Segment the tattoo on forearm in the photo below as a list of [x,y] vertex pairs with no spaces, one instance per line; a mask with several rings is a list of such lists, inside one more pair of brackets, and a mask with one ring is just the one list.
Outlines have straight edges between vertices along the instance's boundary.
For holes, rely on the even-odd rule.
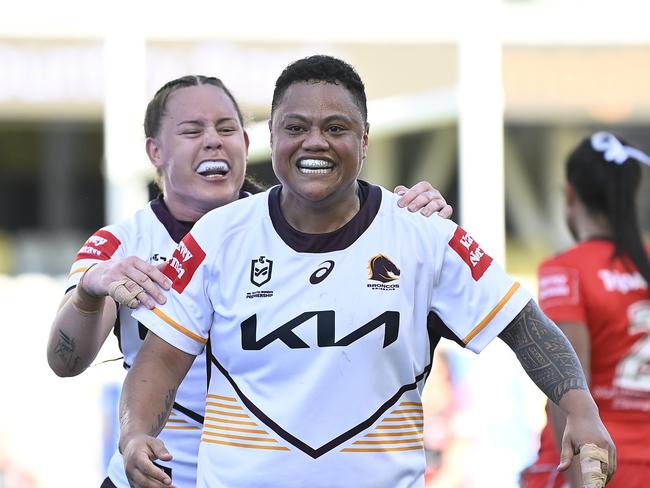
[[174,402],[176,391],[176,389],[170,389],[167,393],[164,400],[163,410],[159,413],[156,419],[155,423],[152,428],[152,432],[156,435],[162,430],[166,422]]
[[533,381],[551,400],[557,404],[566,392],[573,389],[587,390],[588,386],[578,358],[567,338],[541,311],[532,299],[515,319],[503,330],[499,336],[514,352],[528,375]]
[[76,345],[74,339],[63,332],[64,331],[59,330],[59,338],[54,350],[54,352],[60,359],[70,372],[74,372],[76,369],[80,360],[79,356],[75,354]]

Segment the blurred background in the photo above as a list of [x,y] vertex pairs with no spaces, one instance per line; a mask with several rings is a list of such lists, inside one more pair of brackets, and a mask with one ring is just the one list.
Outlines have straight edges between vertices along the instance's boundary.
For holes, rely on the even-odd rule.
[[[77,249],[96,228],[124,219],[154,196],[152,169],[145,154],[142,121],[146,102],[165,81],[190,73],[221,77],[243,107],[251,140],[249,172],[268,185],[275,182],[270,164],[267,122],[274,81],[289,62],[314,53],[332,54],[354,64],[365,83],[369,100],[370,149],[362,177],[389,187],[428,179],[454,207],[454,219],[466,227],[490,254],[536,294],[535,270],[541,259],[572,244],[564,224],[562,190],[564,159],[571,148],[592,130],[609,129],[646,151],[650,151],[650,35],[644,3],[631,0],[490,0],[296,3],[249,1],[228,5],[200,0],[190,3],[141,1],[122,7],[70,0],[57,2],[22,1],[0,15],[0,303],[5,318],[0,331],[0,362],[5,392],[0,407],[0,487],[98,486],[104,475],[104,464],[115,443],[116,404],[123,375],[116,342],[111,337],[96,365],[77,378],[59,379],[48,368],[44,352],[50,324],[64,291],[64,280]],[[494,344],[478,357],[445,344],[437,360],[442,362],[427,386],[431,462],[442,474],[430,487],[515,487],[518,471],[534,458],[537,432],[544,422],[543,400],[502,344]],[[643,229],[650,232],[650,183],[646,174],[639,203]]]

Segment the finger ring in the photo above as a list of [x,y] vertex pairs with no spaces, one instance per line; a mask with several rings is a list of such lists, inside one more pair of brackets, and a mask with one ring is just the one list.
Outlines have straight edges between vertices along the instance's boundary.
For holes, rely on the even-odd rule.
[[[127,278],[125,278],[114,282],[110,284],[108,291],[110,296],[119,303],[125,305],[130,308],[135,308],[141,303],[136,297],[144,290],[140,285]],[[126,284],[133,284],[133,289],[130,291]]]

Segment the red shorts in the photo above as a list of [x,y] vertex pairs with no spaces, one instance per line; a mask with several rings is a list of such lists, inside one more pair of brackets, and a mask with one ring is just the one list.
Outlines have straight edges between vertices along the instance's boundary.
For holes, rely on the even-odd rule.
[[649,486],[650,480],[650,463],[641,464],[627,463],[625,464],[617,464],[617,470],[611,481],[607,484],[607,488],[645,488]]

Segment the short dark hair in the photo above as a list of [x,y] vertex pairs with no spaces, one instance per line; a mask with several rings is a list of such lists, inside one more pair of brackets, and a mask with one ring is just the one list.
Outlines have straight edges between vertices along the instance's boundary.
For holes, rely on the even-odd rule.
[[272,116],[289,86],[297,82],[323,82],[342,85],[352,94],[353,98],[361,113],[364,123],[367,123],[367,102],[364,84],[355,69],[349,64],[337,58],[326,55],[313,55],[294,62],[288,65],[276,81],[272,102],[271,116]]
[[[614,256],[624,255],[629,258],[648,284],[650,284],[650,263],[643,242],[637,216],[636,195],[639,188],[641,176],[641,165],[638,160],[631,156],[619,163],[605,159],[605,153],[594,148],[591,135],[582,141],[569,155],[566,165],[566,178],[590,213],[606,217],[610,227],[615,245]],[[632,147],[623,139],[611,134],[624,146]]]

